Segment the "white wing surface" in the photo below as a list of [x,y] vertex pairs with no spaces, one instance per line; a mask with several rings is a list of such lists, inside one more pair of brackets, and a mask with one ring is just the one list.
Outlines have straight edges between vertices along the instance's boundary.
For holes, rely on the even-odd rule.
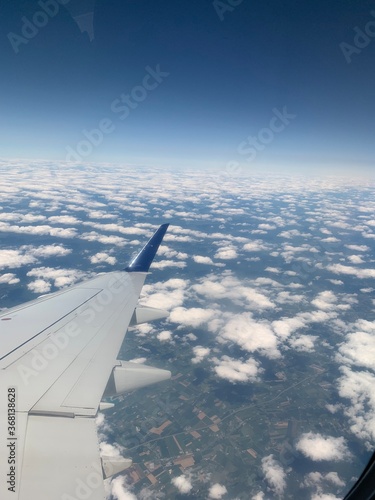
[[167,224],[161,226],[139,254],[125,270],[101,275],[57,293],[51,294],[9,310],[0,316],[0,498],[23,500],[105,500],[103,479],[128,467],[132,462],[121,458],[116,462],[100,457],[95,420],[103,395],[114,395],[169,378],[171,372],[116,360],[129,325],[166,317],[165,311],[136,307],[148,270],[167,229]]

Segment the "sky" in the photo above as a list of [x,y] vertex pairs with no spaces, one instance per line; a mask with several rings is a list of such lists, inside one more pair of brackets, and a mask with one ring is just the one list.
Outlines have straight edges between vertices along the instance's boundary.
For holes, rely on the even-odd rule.
[[118,163],[153,166],[212,168],[223,170],[295,172],[372,172],[374,155],[373,118],[375,111],[375,9],[372,2],[365,0],[357,4],[347,0],[306,2],[288,1],[251,2],[247,0],[192,0],[188,2],[140,0],[18,0],[3,0],[0,9],[1,106],[0,123],[1,142],[0,157],[85,162]]

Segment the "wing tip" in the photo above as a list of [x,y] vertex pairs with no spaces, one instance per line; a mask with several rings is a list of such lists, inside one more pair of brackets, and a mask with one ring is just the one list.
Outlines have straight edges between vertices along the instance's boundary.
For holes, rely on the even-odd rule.
[[128,272],[148,272],[153,260],[169,226],[169,222],[161,225],[140,252],[124,270]]

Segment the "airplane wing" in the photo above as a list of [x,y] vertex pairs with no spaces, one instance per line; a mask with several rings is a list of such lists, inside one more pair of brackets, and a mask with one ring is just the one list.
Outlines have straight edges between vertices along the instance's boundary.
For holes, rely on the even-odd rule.
[[166,317],[168,312],[150,308],[137,307],[139,296],[150,266],[169,225],[164,223],[156,232],[138,255],[125,270],[103,274],[59,292],[47,295],[2,313],[0,321],[0,498],[23,500],[105,500],[103,479],[119,472],[131,465],[131,459],[100,457],[95,420],[98,410],[108,408],[110,404],[102,402],[103,397],[117,394],[170,378],[169,371],[116,360],[128,326]]

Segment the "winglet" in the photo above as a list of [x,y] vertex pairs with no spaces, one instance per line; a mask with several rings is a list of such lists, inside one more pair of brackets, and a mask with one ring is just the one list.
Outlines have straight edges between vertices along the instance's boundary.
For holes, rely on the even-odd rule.
[[141,251],[133,260],[124,270],[128,272],[148,272],[149,269],[152,262],[161,243],[168,228],[169,224],[162,224]]

